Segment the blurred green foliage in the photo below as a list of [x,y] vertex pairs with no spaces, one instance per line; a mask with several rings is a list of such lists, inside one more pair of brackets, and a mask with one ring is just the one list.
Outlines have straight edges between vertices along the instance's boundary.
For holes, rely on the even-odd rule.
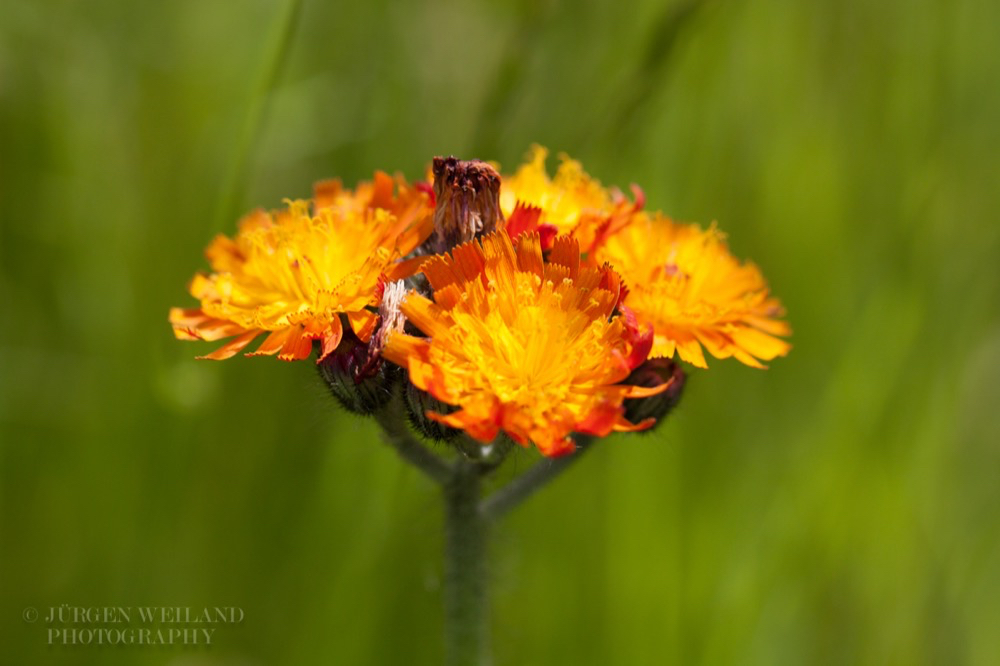
[[[174,341],[165,319],[169,306],[193,304],[184,289],[213,233],[232,231],[241,212],[309,194],[312,181],[337,175],[350,184],[381,167],[418,178],[436,153],[493,159],[514,167],[533,141],[572,155],[606,185],[640,183],[651,207],[686,220],[719,221],[737,255],[754,258],[788,308],[796,348],[765,373],[718,360],[691,377],[682,408],[654,435],[612,438],[502,523],[493,537],[494,643],[497,664],[1000,664],[1000,296],[1000,56],[995,35],[1000,5],[975,0],[612,2],[303,2],[180,0],[167,3],[6,0],[0,18],[0,650],[10,664],[433,664],[441,662],[440,503],[434,488],[378,441],[374,426],[337,411],[309,364],[238,358],[220,364],[192,360],[211,346]],[[47,647],[44,623],[25,623],[22,608],[60,606],[240,606],[244,624],[220,628],[208,649]],[[524,450],[500,470],[498,483],[533,463],[537,454]]]

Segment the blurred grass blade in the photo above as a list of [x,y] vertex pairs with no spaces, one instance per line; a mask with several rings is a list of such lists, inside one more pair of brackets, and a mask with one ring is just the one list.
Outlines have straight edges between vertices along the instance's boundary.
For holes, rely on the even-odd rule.
[[270,95],[274,90],[291,48],[302,6],[302,0],[286,0],[276,16],[273,31],[266,42],[266,46],[254,87],[250,92],[243,124],[226,171],[213,218],[213,230],[220,230],[237,216],[251,153],[258,139],[264,120]]

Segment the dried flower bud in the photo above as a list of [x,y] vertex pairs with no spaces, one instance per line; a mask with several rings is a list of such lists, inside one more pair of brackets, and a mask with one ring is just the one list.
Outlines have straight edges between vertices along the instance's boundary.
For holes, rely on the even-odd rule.
[[504,219],[499,202],[500,185],[501,181],[499,173],[490,164],[477,160],[463,161],[453,157],[436,157],[433,162],[434,186],[436,205],[434,216],[434,232],[425,245],[428,253],[443,253],[460,244],[492,232]]
[[623,384],[647,387],[654,387],[669,382],[669,386],[664,392],[649,397],[625,399],[625,418],[634,423],[638,423],[648,418],[656,419],[655,429],[680,401],[686,378],[685,374],[678,363],[666,358],[651,358],[642,363],[624,380]]

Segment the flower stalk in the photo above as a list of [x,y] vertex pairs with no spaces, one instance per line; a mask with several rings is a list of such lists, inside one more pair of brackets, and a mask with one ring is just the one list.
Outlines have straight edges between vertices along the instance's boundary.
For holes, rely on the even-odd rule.
[[482,471],[480,464],[469,460],[459,459],[453,464],[451,477],[443,487],[445,503],[445,564],[444,568],[445,642],[446,665],[453,666],[488,664],[487,539],[488,526],[479,506]]
[[407,424],[406,410],[398,387],[396,387],[390,400],[387,405],[375,413],[376,419],[383,431],[387,442],[393,446],[402,459],[421,470],[429,478],[444,487],[450,482],[453,474],[451,466],[428,449],[416,439]]
[[475,458],[463,453],[450,462],[440,457],[417,440],[408,424],[403,400],[397,387],[388,403],[374,414],[386,440],[403,460],[417,468],[441,487],[445,508],[444,590],[446,663],[450,666],[489,664],[488,538],[491,525],[516,506],[539,490],[573,464],[590,448],[591,436],[577,436],[577,452],[555,459],[542,459],[532,468],[486,498],[482,497],[483,478],[500,466],[513,444],[501,436],[483,456]]
[[483,478],[500,465],[512,446],[502,436],[488,453],[476,459],[462,454],[450,462],[438,456],[418,441],[409,428],[402,399],[397,390],[385,407],[375,413],[385,439],[405,461],[417,468],[441,487],[445,508],[444,593],[445,621],[445,663],[450,666],[485,665],[491,662],[489,646],[488,538],[491,525],[578,460],[589,447],[591,437],[579,436],[576,453],[556,459],[542,459],[532,468],[487,498],[482,497]]
[[575,437],[576,449],[574,453],[553,459],[543,458],[527,471],[479,503],[479,512],[482,518],[491,523],[495,522],[526,499],[534,494],[552,480],[578,461],[591,447],[592,437],[584,435]]

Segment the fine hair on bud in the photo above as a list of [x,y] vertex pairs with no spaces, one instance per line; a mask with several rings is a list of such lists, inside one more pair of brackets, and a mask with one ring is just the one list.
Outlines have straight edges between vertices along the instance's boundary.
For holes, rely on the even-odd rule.
[[413,428],[426,438],[433,441],[446,442],[452,441],[461,431],[429,418],[426,412],[431,411],[442,414],[447,414],[455,411],[455,407],[439,400],[406,380],[404,395],[409,420]]
[[318,371],[333,395],[346,410],[359,415],[369,415],[386,405],[391,397],[392,383],[398,379],[399,373],[395,367],[381,362],[381,359],[372,359],[369,354],[369,346],[356,337],[349,327],[345,327],[345,332],[338,347],[318,363]]

